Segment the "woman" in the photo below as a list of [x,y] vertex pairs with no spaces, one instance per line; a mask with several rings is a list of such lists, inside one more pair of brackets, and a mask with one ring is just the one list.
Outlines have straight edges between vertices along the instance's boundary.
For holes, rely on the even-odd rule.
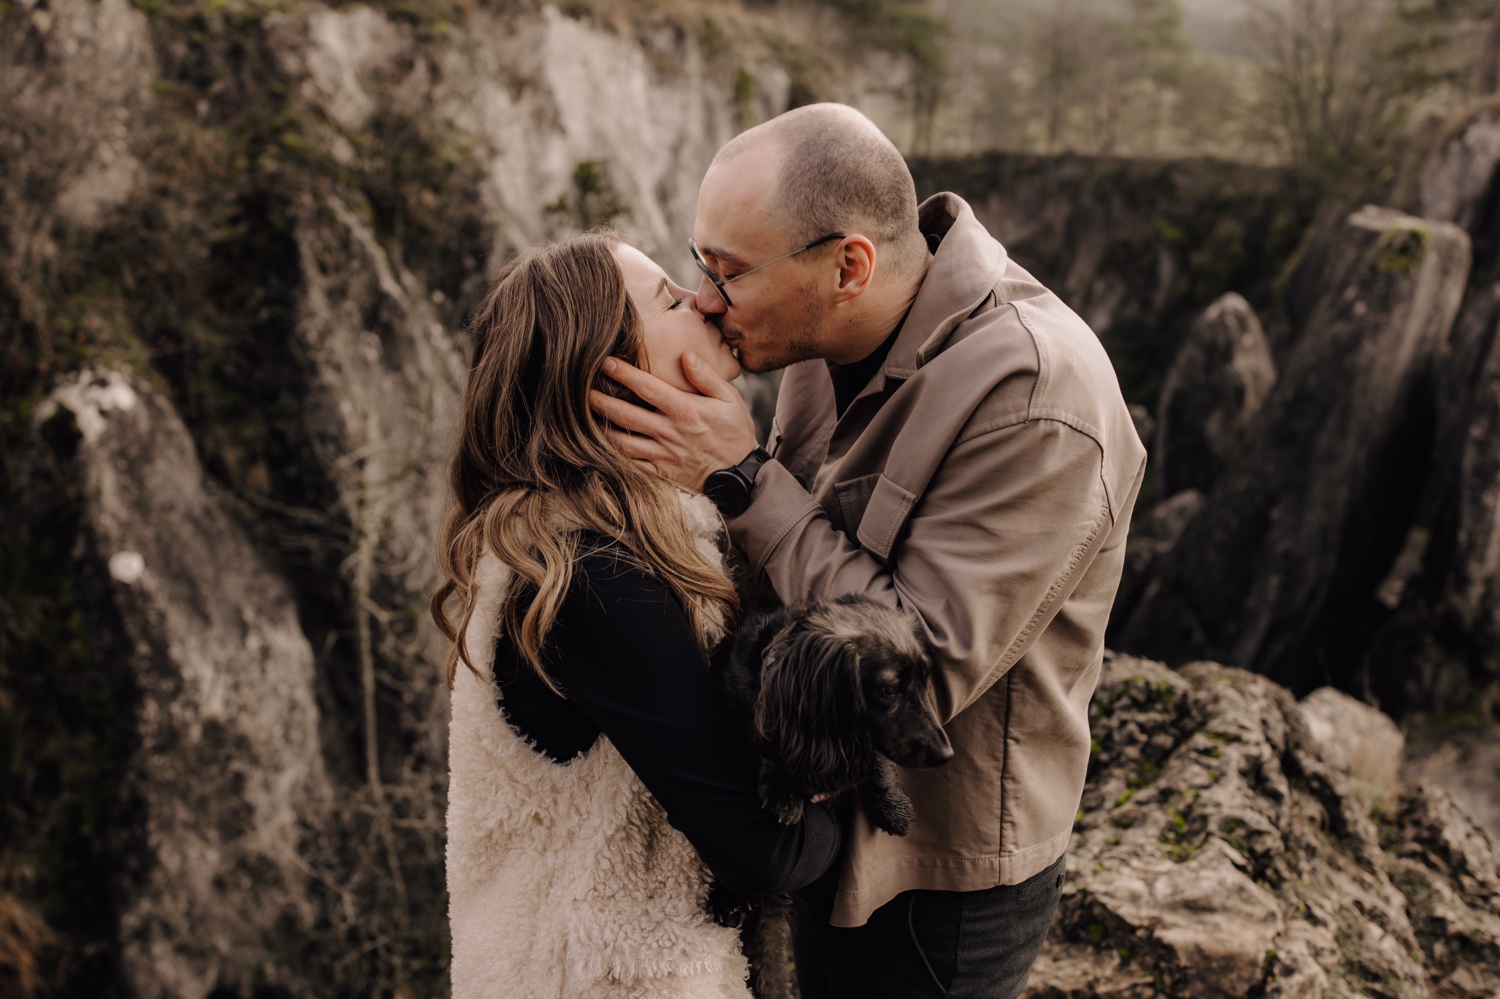
[[433,617],[454,643],[449,665],[451,708],[448,867],[454,997],[746,997],[746,968],[735,931],[714,925],[705,906],[709,870],[733,890],[753,894],[790,891],[815,881],[838,853],[838,825],[826,807],[811,804],[802,823],[781,827],[759,805],[754,758],[712,683],[704,658],[722,640],[737,606],[717,543],[722,523],[707,499],[686,495],[621,454],[587,404],[587,390],[619,391],[601,371],[607,357],[620,356],[687,390],[680,357],[691,349],[728,379],[739,374],[738,361],[686,292],[643,254],[607,235],[590,234],[527,252],[501,272],[473,325],[474,350],[450,475],[454,501],[438,546],[446,581],[433,597]]

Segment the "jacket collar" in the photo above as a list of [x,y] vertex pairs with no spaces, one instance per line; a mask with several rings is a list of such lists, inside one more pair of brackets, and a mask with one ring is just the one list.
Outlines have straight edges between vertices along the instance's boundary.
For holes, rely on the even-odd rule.
[[[976,310],[996,288],[1009,262],[1005,249],[987,231],[964,200],[951,193],[939,193],[919,205],[919,225],[923,234],[939,241],[927,273],[884,364],[856,396],[856,401],[885,390],[890,380],[905,381],[945,346],[954,329]],[[813,475],[841,418],[836,412],[833,386],[826,361],[812,361],[792,366],[788,374],[794,390],[788,392],[784,383],[777,415],[783,425],[817,429],[802,431],[809,443],[797,449],[798,457],[789,457],[794,475]]]
[[940,240],[926,276],[881,371],[886,378],[906,379],[941,350],[954,329],[979,307],[995,288],[1007,265],[1007,252],[976,218],[970,205],[957,195],[944,192],[930,197],[919,206],[919,224],[923,234]]

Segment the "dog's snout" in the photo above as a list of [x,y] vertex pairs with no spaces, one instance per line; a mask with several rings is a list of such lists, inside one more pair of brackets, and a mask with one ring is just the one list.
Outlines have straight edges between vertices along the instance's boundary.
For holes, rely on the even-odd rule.
[[904,767],[921,769],[938,767],[947,763],[956,755],[947,734],[935,718],[924,717],[912,728],[907,730],[903,738],[898,738],[886,747],[886,753],[892,761]]
[[938,739],[928,745],[924,761],[922,765],[929,768],[945,765],[954,757],[955,753],[950,741],[940,727],[937,731]]

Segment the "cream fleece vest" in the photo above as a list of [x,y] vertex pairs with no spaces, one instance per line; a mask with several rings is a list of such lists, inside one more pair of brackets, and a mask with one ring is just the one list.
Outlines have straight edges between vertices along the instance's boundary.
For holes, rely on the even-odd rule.
[[[508,568],[488,554],[478,568],[479,600],[466,633],[467,647],[482,678],[460,665],[452,693],[447,859],[452,945],[452,995],[462,999],[748,999],[747,968],[736,931],[715,925],[705,909],[709,873],[687,840],[667,823],[666,814],[605,736],[567,765],[558,765],[519,736],[500,714],[492,664]],[[721,562],[714,540],[721,522],[705,498],[684,496],[684,512],[702,550]]]

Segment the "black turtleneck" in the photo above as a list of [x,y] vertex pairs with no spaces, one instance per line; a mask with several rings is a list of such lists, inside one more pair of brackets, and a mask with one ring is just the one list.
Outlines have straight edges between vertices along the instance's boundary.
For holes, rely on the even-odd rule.
[[591,747],[601,734],[608,737],[720,881],[735,891],[754,895],[790,892],[813,882],[829,868],[841,848],[839,826],[828,806],[810,804],[801,823],[783,827],[761,806],[757,790],[758,765],[745,734],[727,706],[702,657],[680,601],[667,585],[623,558],[604,536],[586,536],[582,550],[599,549],[582,557],[542,658],[549,675],[564,693],[561,697],[549,689],[508,638],[499,640],[494,673],[502,692],[502,708],[513,727],[561,766]]
[[881,368],[900,333],[903,324],[898,324],[895,330],[866,358],[844,365],[829,361],[828,367],[834,388],[837,414],[841,417],[855,398]]

